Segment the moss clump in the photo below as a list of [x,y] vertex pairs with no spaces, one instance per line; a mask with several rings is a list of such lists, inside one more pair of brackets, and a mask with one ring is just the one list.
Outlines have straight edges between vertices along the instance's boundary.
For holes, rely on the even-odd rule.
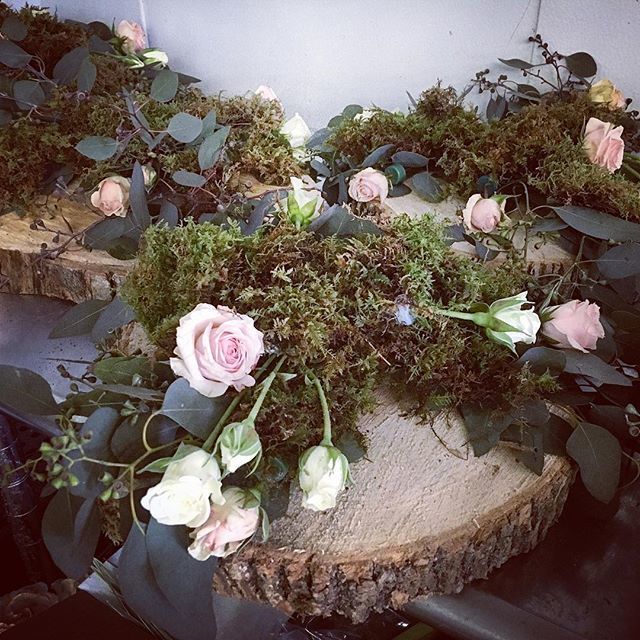
[[515,189],[515,185],[525,182],[541,202],[568,203],[597,208],[624,218],[640,217],[637,186],[623,177],[591,164],[580,147],[584,123],[592,116],[624,127],[629,148],[633,148],[634,127],[630,126],[629,116],[622,110],[611,111],[602,105],[593,104],[585,92],[568,92],[561,97],[548,95],[540,103],[527,106],[501,120],[488,123],[481,120],[476,111],[464,108],[453,89],[437,86],[423,93],[414,111],[407,115],[379,111],[369,120],[344,121],[329,140],[339,151],[360,161],[373,149],[383,144],[392,143],[399,149],[421,153],[431,159],[429,169],[445,179],[455,194],[464,198],[475,192],[477,179],[483,175],[491,175],[505,193]]
[[[487,340],[473,325],[445,318],[432,310],[438,307],[466,309],[473,303],[511,295],[524,289],[526,276],[520,264],[508,262],[492,270],[447,250],[440,227],[427,218],[417,221],[402,217],[392,222],[385,235],[350,239],[334,237],[323,238],[282,225],[245,237],[235,228],[225,229],[209,224],[191,224],[171,230],[155,227],[148,230],[137,267],[126,282],[123,292],[154,341],[169,352],[174,346],[174,334],[179,318],[200,302],[228,305],[251,316],[265,336],[266,343],[288,355],[285,368],[299,375],[285,387],[276,387],[262,413],[258,428],[268,447],[279,445],[297,450],[315,441],[322,428],[315,392],[304,384],[304,372],[311,368],[326,384],[336,433],[354,428],[358,416],[373,405],[373,388],[387,382],[407,399],[413,398],[417,410],[426,411],[440,405],[455,406],[465,401],[487,402],[486,389],[499,386],[504,407],[540,393],[542,379],[509,366],[513,358],[506,349]],[[417,316],[413,326],[398,325],[395,317],[397,300],[408,300]]]

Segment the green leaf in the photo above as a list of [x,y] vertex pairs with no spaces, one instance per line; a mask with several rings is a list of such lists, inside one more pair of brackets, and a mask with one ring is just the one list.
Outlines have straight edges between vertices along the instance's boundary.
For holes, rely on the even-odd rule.
[[176,140],[183,143],[189,143],[195,140],[201,134],[203,127],[203,123],[201,119],[197,117],[184,112],[181,112],[174,115],[169,122],[167,128],[168,134]]
[[516,363],[517,365],[522,366],[527,363],[532,372],[539,375],[544,374],[547,370],[553,375],[558,375],[563,372],[566,364],[566,360],[565,353],[561,350],[544,347],[533,347],[526,350]]
[[284,482],[280,482],[274,486],[269,487],[264,505],[264,509],[270,521],[272,522],[279,518],[284,517],[288,509],[290,498],[290,480]]
[[365,235],[383,235],[384,232],[370,220],[359,218],[350,213],[347,209],[338,205],[334,205],[309,224],[308,230],[316,233],[322,237],[327,237],[333,235],[340,237],[359,237]]
[[71,307],[56,324],[49,334],[48,338],[60,338],[86,334],[90,333],[97,320],[104,309],[111,301],[105,300],[94,299],[85,301]]
[[229,404],[230,399],[224,396],[215,398],[208,398],[189,386],[188,380],[179,377],[167,389],[160,413],[170,418],[192,434],[202,439],[206,439],[218,420],[222,415]]
[[78,581],[85,577],[90,569],[100,533],[100,519],[98,510],[95,500],[85,500],[77,496],[70,495],[66,489],[61,489],[53,497],[47,506],[42,521],[42,536],[45,544],[55,563],[64,574]]
[[176,205],[166,198],[162,200],[158,219],[165,222],[170,229],[176,227],[179,221],[179,211]]
[[139,237],[146,228],[151,224],[151,220],[148,208],[147,199],[147,195],[144,183],[144,175],[140,163],[136,160],[132,173],[130,195],[130,204],[131,212],[130,219],[136,231],[135,236]]
[[429,172],[422,172],[414,175],[411,180],[411,183],[414,190],[419,196],[428,202],[433,203],[441,202],[445,196],[441,183]]
[[22,413],[41,415],[55,415],[59,414],[59,408],[53,396],[49,383],[41,376],[27,369],[0,364],[0,402]]
[[179,80],[178,74],[168,69],[163,69],[157,74],[152,83],[150,90],[151,95],[157,102],[167,102],[172,100],[175,96],[177,92]]
[[88,48],[84,46],[80,46],[67,53],[58,61],[53,70],[53,77],[58,83],[66,85],[71,85],[76,79],[79,73],[82,63],[89,57],[89,52]]
[[86,231],[83,238],[85,246],[100,250],[105,250],[112,246],[115,240],[119,238],[125,233],[127,226],[125,218],[113,216],[101,221],[97,224]]
[[592,380],[595,386],[600,386],[603,384],[609,384],[621,386],[632,386],[632,381],[612,366],[608,364],[594,354],[581,352],[573,350],[567,350],[565,354],[566,359],[565,372],[584,376]]
[[112,356],[98,361],[92,366],[91,370],[94,375],[104,383],[111,384],[118,384],[131,385],[134,374],[140,376],[143,382],[149,382],[153,373],[153,369],[150,359],[144,356]]
[[364,458],[366,452],[360,441],[350,432],[344,432],[338,439],[336,442],[336,446],[346,457],[349,463],[354,463]]
[[94,85],[97,75],[97,69],[95,65],[91,60],[90,57],[86,57],[82,62],[79,69],[77,77],[77,85],[78,91],[87,93],[90,92]]
[[577,52],[565,57],[564,61],[568,69],[574,74],[582,78],[586,78],[594,76],[597,72],[597,65],[593,57],[589,54],[585,52]]
[[26,36],[28,32],[28,27],[20,20],[15,16],[9,15],[4,20],[0,28],[0,32],[10,40],[15,42],[23,40]]
[[0,127],[2,127],[8,124],[12,121],[13,117],[11,112],[6,110],[0,109]]
[[534,65],[530,63],[520,59],[515,58],[511,59],[506,59],[498,58],[499,61],[508,66],[522,70],[526,70],[531,69]]
[[377,148],[367,155],[363,161],[361,165],[362,168],[366,168],[371,167],[376,164],[380,162],[395,148],[395,144],[386,144]]
[[118,146],[117,141],[113,138],[102,136],[90,136],[85,138],[76,144],[75,148],[78,152],[87,157],[96,161],[102,161],[111,157],[116,153]]
[[7,39],[0,39],[0,63],[1,63],[11,68],[22,68],[28,64],[32,57],[32,56],[14,43]]
[[351,104],[346,106],[343,110],[341,115],[346,119],[350,120],[354,119],[356,115],[363,113],[363,107],[359,105],[355,104]]
[[569,205],[551,207],[566,224],[586,235],[600,239],[611,240],[615,242],[624,242],[631,241],[640,242],[640,224],[630,222],[590,208]]
[[135,311],[117,295],[103,310],[91,331],[92,339],[97,342],[107,337],[112,331],[125,325],[136,319]]
[[94,386],[94,390],[99,391],[103,391],[138,399],[151,401],[152,402],[162,400],[162,392],[152,389],[144,387],[118,384],[102,384]]
[[640,273],[640,244],[636,242],[629,242],[611,248],[597,260],[598,267],[602,275],[609,280],[625,278]]
[[549,419],[546,424],[542,427],[543,437],[543,444],[544,452],[554,455],[566,455],[566,443],[568,439],[573,432],[573,430],[569,424],[558,416],[554,414],[550,414]]
[[475,456],[479,457],[485,454],[497,444],[501,435],[510,424],[512,420],[512,415],[495,417],[494,412],[490,409],[484,409],[478,406],[470,404],[466,404],[461,407],[461,411],[464,421],[466,430],[469,437],[469,441],[472,446]]
[[567,441],[566,448],[567,452],[579,465],[581,478],[588,491],[599,501],[607,503],[614,497],[620,478],[621,454],[621,448],[617,439],[605,429],[597,425],[581,421]]
[[[146,450],[142,440],[142,432],[144,425],[150,414],[143,413],[128,418],[121,423],[112,435],[109,446],[118,461],[126,463],[131,463],[143,454]],[[147,429],[147,441],[151,447],[156,447],[173,441],[178,427],[176,423],[164,416],[156,416],[151,419]],[[168,447],[157,455],[165,456],[170,451]]]
[[18,107],[23,110],[29,110],[42,104],[45,100],[45,95],[39,83],[31,80],[19,80],[14,83],[13,88],[13,95],[16,100]]
[[201,124],[203,124],[201,136],[205,138],[209,136],[214,133],[217,123],[217,115],[215,110],[211,109],[203,119]]
[[189,187],[199,187],[203,186],[207,182],[204,176],[189,171],[179,170],[172,175],[172,179],[178,184]]
[[314,132],[307,141],[306,145],[308,149],[313,149],[325,143],[330,136],[332,132],[330,128],[326,127]]
[[213,167],[219,156],[220,151],[224,145],[231,129],[228,125],[220,128],[214,133],[205,138],[199,148],[198,155],[198,160],[201,171]]
[[400,164],[406,168],[416,168],[425,167],[428,162],[428,158],[421,154],[405,151],[400,151],[392,155],[391,161]]

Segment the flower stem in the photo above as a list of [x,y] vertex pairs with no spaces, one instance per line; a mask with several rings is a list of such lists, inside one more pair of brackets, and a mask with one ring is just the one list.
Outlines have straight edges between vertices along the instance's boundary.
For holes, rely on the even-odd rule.
[[249,415],[246,420],[254,424],[266,396],[274,380],[286,357],[283,354],[272,371],[267,377],[263,383],[263,387]]
[[448,310],[438,309],[434,309],[435,312],[442,315],[453,318],[470,320],[474,321],[474,316],[475,314],[463,312],[459,312]]
[[330,415],[327,400],[324,390],[320,381],[314,374],[310,374],[310,375],[318,393],[323,415],[323,438],[320,444],[322,446],[333,446],[332,439],[332,435]]

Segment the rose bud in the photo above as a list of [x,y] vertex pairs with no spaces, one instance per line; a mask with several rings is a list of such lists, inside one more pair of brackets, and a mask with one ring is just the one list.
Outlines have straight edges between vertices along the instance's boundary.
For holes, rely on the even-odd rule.
[[129,179],[117,175],[103,179],[98,185],[90,197],[91,204],[108,216],[126,217],[129,199],[130,185]]
[[225,557],[234,552],[239,548],[242,542],[254,534],[258,526],[260,518],[260,508],[259,503],[254,494],[237,487],[228,487],[223,490],[224,504],[212,504],[209,518],[190,535],[194,540],[187,551],[196,560],[204,561],[212,556]]
[[116,36],[122,39],[122,43],[121,47],[124,53],[128,54],[132,54],[145,48],[146,44],[146,37],[142,28],[138,23],[130,21],[122,20],[118,25],[115,31]]
[[609,79],[602,79],[591,86],[589,90],[589,96],[592,102],[599,104],[605,104],[612,110],[624,108],[626,105],[626,101],[624,96],[620,90],[616,88],[614,84]]
[[595,349],[598,339],[603,338],[605,334],[604,329],[600,321],[600,309],[598,305],[587,300],[582,301],[572,300],[561,305],[549,308],[550,319],[545,322],[542,327],[543,335],[554,342],[554,346],[565,349],[574,349],[584,352]]
[[220,455],[222,463],[225,468],[227,473],[232,473],[242,466],[250,462],[262,454],[262,446],[258,435],[252,421],[242,421],[244,422],[232,423],[225,426],[216,443],[216,450]]
[[348,191],[350,197],[357,202],[368,202],[377,198],[382,204],[387,197],[389,189],[389,183],[385,174],[370,167],[368,167],[355,174],[350,180]]
[[302,505],[306,508],[315,511],[323,511],[335,507],[337,496],[345,487],[346,483],[350,480],[350,474],[348,460],[340,450],[333,446],[321,444],[307,449],[299,459],[299,484],[304,494]]
[[295,177],[291,177],[291,181],[292,189],[286,199],[281,202],[285,210],[287,219],[299,229],[307,226],[319,213],[323,203],[323,199],[319,190],[306,188],[303,181],[299,178]]
[[302,117],[297,112],[296,114],[281,126],[280,133],[286,137],[294,153],[294,157],[299,160],[305,159],[306,153],[306,143],[311,135],[311,131]]
[[588,121],[585,129],[584,146],[587,155],[591,162],[600,166],[612,173],[621,167],[624,155],[624,150],[625,144],[621,137],[624,130],[622,126],[615,127],[612,123],[604,122],[596,118],[591,117]]
[[178,453],[182,456],[171,461],[167,467],[160,482],[149,489],[141,500],[141,504],[159,523],[169,525],[186,525],[192,527],[197,527],[206,521],[210,514],[211,502],[218,503],[225,502],[221,490],[221,473],[215,458],[203,450],[191,445],[183,445]]
[[494,198],[485,198],[480,194],[474,194],[469,198],[463,211],[463,223],[467,232],[477,232],[490,233],[497,227],[503,216],[506,203],[505,198],[500,202]]
[[253,319],[248,316],[235,313],[226,307],[200,303],[191,312],[181,318],[176,333],[175,357],[170,358],[170,366],[175,374],[186,379],[191,387],[208,397],[222,396],[231,385],[238,391],[255,384],[255,379],[250,375],[264,351],[263,334],[254,327]]

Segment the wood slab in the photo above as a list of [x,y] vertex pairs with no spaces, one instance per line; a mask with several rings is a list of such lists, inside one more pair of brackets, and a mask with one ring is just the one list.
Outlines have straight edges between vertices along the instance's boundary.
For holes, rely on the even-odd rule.
[[286,515],[273,522],[269,543],[252,545],[221,563],[214,580],[215,590],[226,595],[253,599],[273,605],[290,614],[315,615],[340,614],[360,623],[372,612],[388,607],[399,608],[416,596],[458,593],[466,582],[486,576],[512,556],[531,550],[543,537],[561,513],[574,473],[567,458],[547,456],[542,476],[537,476],[516,460],[514,452],[503,444],[477,459],[470,450],[461,418],[456,414],[440,414],[428,425],[404,414],[388,395],[380,394],[378,408],[361,419],[360,429],[368,438],[368,458],[352,465],[353,484],[340,498],[335,509],[319,514],[301,508],[301,491],[295,486]]

